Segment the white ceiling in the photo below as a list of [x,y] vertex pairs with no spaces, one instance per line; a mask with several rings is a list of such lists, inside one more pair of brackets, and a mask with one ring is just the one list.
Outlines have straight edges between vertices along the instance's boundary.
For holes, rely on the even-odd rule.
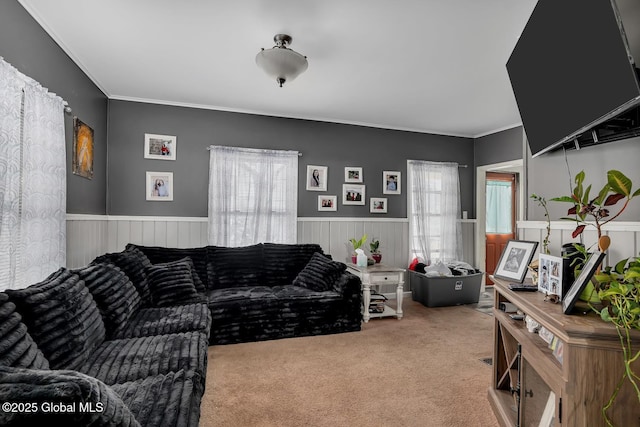
[[[506,62],[537,0],[282,0],[278,1],[258,0],[224,1],[211,0],[18,0],[109,98],[153,102],[425,132],[475,137],[512,127],[521,123],[505,67]],[[261,48],[271,48],[275,33],[288,33],[294,38],[291,48],[308,57],[309,69],[295,80],[280,88],[255,65],[255,57]]]

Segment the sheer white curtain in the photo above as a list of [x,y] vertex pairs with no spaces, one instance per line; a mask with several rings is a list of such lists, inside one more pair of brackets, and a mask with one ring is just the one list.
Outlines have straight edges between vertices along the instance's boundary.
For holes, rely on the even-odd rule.
[[19,72],[0,58],[0,289],[25,287],[42,279],[66,263],[66,166],[64,124],[64,101],[41,86],[32,79]]
[[297,219],[298,152],[294,151],[267,150],[217,146],[210,146],[210,168],[209,179],[208,226],[209,244],[219,246],[238,247],[262,242],[285,243],[296,243]]
[[418,257],[428,264],[439,260],[443,262],[458,261],[462,259],[462,244],[460,224],[460,197],[458,167],[458,163],[448,163],[408,160],[409,211],[411,244],[410,252],[411,258]]

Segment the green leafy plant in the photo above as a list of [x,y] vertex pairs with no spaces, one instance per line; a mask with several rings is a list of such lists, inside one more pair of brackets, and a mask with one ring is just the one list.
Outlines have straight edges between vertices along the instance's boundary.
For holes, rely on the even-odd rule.
[[379,247],[380,243],[378,239],[374,240],[370,243],[370,250],[371,254],[378,254],[379,252]]
[[[602,227],[617,218],[625,210],[632,198],[640,195],[640,188],[632,194],[632,181],[621,172],[616,170],[608,170],[607,175],[607,182],[598,193],[596,197],[591,198],[592,185],[584,186],[585,172],[581,171],[575,177],[575,186],[571,195],[553,198],[551,201],[571,203],[573,206],[568,210],[567,215],[574,215],[570,217],[564,217],[560,219],[575,221],[577,225],[572,234],[573,239],[580,236],[586,227],[590,225],[596,227],[598,239],[602,236]],[[621,201],[625,201],[615,214],[610,211]]]
[[356,251],[354,250],[361,248],[364,243],[366,242],[367,238],[367,234],[365,234],[360,238],[362,239],[357,240],[354,238],[352,238],[349,240],[353,247],[354,252]]
[[547,206],[547,202],[545,198],[541,196],[539,196],[534,193],[529,197],[537,202],[538,206],[542,207],[544,210],[544,215],[547,223],[546,228],[546,235],[542,243],[542,247],[545,254],[550,254],[549,245],[550,241],[551,225],[549,213]]
[[607,412],[614,403],[617,396],[625,381],[629,381],[635,391],[640,403],[640,377],[632,370],[632,364],[640,358],[640,349],[633,350],[630,333],[631,329],[640,330],[640,258],[625,259],[617,263],[614,268],[609,267],[594,276],[601,286],[598,296],[605,304],[604,308],[596,308],[592,306],[592,309],[598,313],[604,321],[613,323],[619,336],[624,358],[624,372],[608,402],[602,409],[602,413],[608,426],[613,426],[608,416]]

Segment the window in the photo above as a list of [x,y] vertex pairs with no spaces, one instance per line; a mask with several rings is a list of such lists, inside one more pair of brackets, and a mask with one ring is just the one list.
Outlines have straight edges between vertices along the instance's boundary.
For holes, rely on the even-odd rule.
[[460,209],[458,166],[454,163],[443,163],[409,160],[408,165],[409,209],[410,233],[410,259],[417,257],[427,264],[438,261],[447,262],[461,260],[462,256],[461,232],[459,223]]
[[209,244],[223,246],[243,246],[262,242],[285,243],[296,243],[297,220],[298,153],[293,151],[261,150],[231,147],[211,146],[209,196]]

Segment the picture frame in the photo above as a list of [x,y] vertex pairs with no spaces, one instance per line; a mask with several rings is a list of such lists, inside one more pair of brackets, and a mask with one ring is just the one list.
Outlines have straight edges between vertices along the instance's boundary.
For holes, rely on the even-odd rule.
[[147,201],[173,201],[174,194],[173,187],[173,172],[158,172],[146,171],[146,184],[145,188],[146,198]]
[[370,197],[370,213],[387,213],[388,202],[388,198],[376,198],[372,197],[371,199]]
[[576,278],[563,299],[563,310],[564,314],[570,314],[574,307],[580,295],[605,257],[605,253],[600,251],[594,251],[589,257],[583,266],[580,274]]
[[318,204],[317,211],[337,211],[337,195],[319,195],[318,198]]
[[527,273],[527,267],[530,263],[533,257],[535,250],[539,243],[535,241],[513,240],[508,241],[500,257],[494,273],[495,277],[513,282],[522,283]]
[[344,179],[345,183],[363,183],[363,167],[353,167],[349,166],[345,168],[345,175]]
[[306,190],[311,191],[327,191],[327,186],[328,168],[327,166],[307,165],[306,182]]
[[388,194],[397,195],[401,194],[401,171],[383,171],[382,178],[383,194]]
[[81,121],[78,117],[73,117],[73,132],[72,155],[72,173],[91,180],[93,176],[94,150],[94,130],[89,126]]
[[365,185],[357,184],[343,184],[342,199],[342,205],[365,205]]
[[148,159],[163,160],[176,160],[177,140],[176,136],[145,133],[144,154],[144,158]]
[[538,290],[548,295],[557,295],[560,299],[562,295],[563,259],[564,258],[541,253],[539,256],[538,279]]

